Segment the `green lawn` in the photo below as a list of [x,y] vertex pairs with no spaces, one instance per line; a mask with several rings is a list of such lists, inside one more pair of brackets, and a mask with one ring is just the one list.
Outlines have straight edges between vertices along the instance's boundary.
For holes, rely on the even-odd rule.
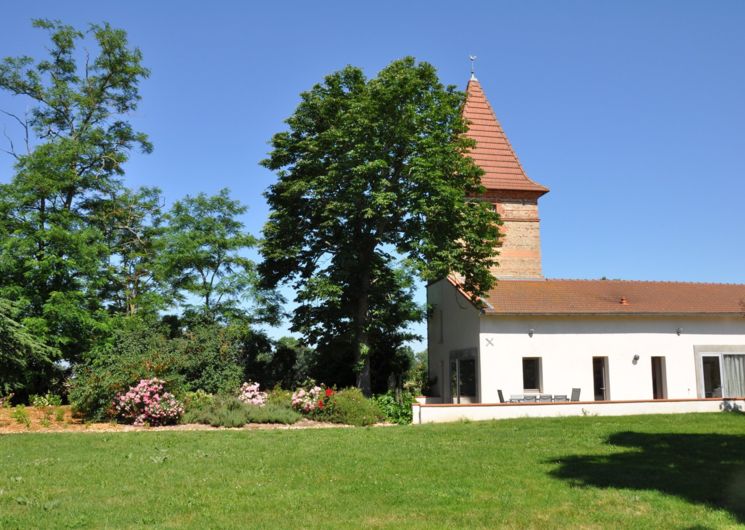
[[614,418],[585,417],[397,427],[317,430],[34,434],[0,436],[0,528],[63,527],[367,527],[662,528],[718,528],[745,525],[745,414],[724,413]]

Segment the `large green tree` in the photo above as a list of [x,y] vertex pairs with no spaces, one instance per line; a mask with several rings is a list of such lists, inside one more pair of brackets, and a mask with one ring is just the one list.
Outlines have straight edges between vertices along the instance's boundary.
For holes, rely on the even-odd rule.
[[[245,230],[244,224],[240,218],[248,209],[238,201],[231,199],[227,189],[223,189],[217,195],[211,196],[204,194],[188,196],[174,204],[167,216],[168,223],[165,229],[162,256],[160,260],[162,276],[168,284],[173,297],[181,304],[187,317],[203,319],[209,322],[228,322],[239,319],[276,321],[279,309],[277,299],[271,291],[258,288],[255,264],[245,255],[246,251],[257,244],[257,240]],[[246,302],[254,304],[250,311],[245,307]]]
[[[354,267],[337,268],[329,272],[329,289],[303,291],[298,298],[299,305],[295,310],[292,321],[294,330],[301,333],[307,342],[315,346],[309,358],[308,374],[315,379],[333,385],[344,387],[356,384],[358,372],[354,357],[354,322],[349,315],[353,310],[356,299],[353,277],[355,273]],[[381,256],[375,256],[368,308],[368,320],[366,327],[369,331],[368,339],[371,389],[374,393],[385,393],[388,389],[390,376],[400,377],[402,366],[397,362],[398,353],[405,343],[418,337],[407,328],[409,324],[421,320],[425,311],[413,301],[414,285],[414,276],[409,268],[400,263],[381,261]]]
[[159,188],[144,187],[136,190],[124,189],[104,203],[94,220],[100,229],[108,246],[108,288],[102,295],[109,303],[109,308],[113,313],[131,316],[142,314],[154,315],[171,302],[159,265],[165,242],[165,215],[162,211],[162,198]]
[[[426,282],[454,273],[459,274],[466,290],[477,300],[495,282],[488,268],[496,262],[499,216],[487,204],[471,199],[483,191],[480,182],[481,171],[466,154],[473,143],[463,135],[468,128],[461,115],[464,94],[451,87],[442,86],[432,65],[407,58],[394,62],[369,81],[360,69],[350,66],[326,77],[324,81],[301,95],[301,102],[287,122],[289,129],[272,137],[272,151],[263,166],[278,172],[279,179],[266,194],[272,213],[264,231],[262,278],[269,287],[285,282],[295,287],[301,313],[310,305],[323,306],[326,300],[344,300],[342,313],[332,316],[349,324],[351,350],[359,387],[368,394],[371,388],[370,336],[375,321],[370,301],[401,289],[391,283],[389,268],[397,259],[404,258]],[[389,304],[399,303],[399,298],[389,297]]]
[[0,246],[0,294],[18,302],[22,322],[49,345],[59,348],[66,359],[74,361],[91,345],[107,316],[105,294],[110,291],[111,249],[102,226],[112,224],[106,217],[112,200],[122,193],[123,166],[132,150],[138,147],[148,153],[152,147],[145,135],[134,130],[124,117],[136,109],[140,99],[139,84],[150,72],[143,66],[140,50],[129,46],[126,33],[107,25],[92,25],[84,32],[55,21],[37,20],[33,24],[49,33],[48,57],[37,61],[30,57],[6,58],[0,63],[0,89],[26,99],[30,109],[27,117],[4,113],[8,119],[18,124],[22,141],[11,142],[7,151],[16,158],[15,174],[11,182],[0,187],[0,230],[3,236]]

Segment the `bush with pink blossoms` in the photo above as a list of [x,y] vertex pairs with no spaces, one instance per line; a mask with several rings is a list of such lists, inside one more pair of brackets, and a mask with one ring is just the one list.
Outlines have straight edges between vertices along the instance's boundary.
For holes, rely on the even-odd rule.
[[312,383],[305,388],[300,388],[292,394],[292,408],[304,414],[316,417],[320,417],[329,413],[333,410],[335,391],[323,385],[319,386]]
[[176,423],[184,412],[184,406],[171,393],[165,392],[164,381],[154,378],[152,379],[143,379],[136,385],[132,387],[125,393],[118,394],[115,399],[113,405],[114,412],[118,418],[136,425],[146,425],[156,426]]
[[259,391],[260,383],[254,383],[250,382],[243,383],[239,391],[238,399],[243,403],[258,406],[264,406],[267,401],[267,393]]
[[314,386],[307,389],[300,388],[292,394],[292,408],[305,414],[312,414],[318,407],[319,399],[323,392],[323,389],[319,386]]

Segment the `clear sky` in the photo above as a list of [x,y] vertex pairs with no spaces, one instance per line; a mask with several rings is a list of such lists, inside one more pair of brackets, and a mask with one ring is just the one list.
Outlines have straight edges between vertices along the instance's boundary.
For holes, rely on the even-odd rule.
[[[257,164],[268,152],[267,142],[296,107],[299,93],[346,64],[359,65],[371,76],[391,61],[409,54],[436,65],[443,81],[464,88],[469,76],[468,54],[477,54],[476,73],[528,175],[552,190],[540,201],[544,274],[552,278],[601,278],[745,283],[745,2],[740,0],[700,1],[472,1],[465,3],[433,1],[311,2],[65,1],[9,2],[3,9],[0,24],[0,56],[42,54],[45,34],[30,27],[31,17],[57,18],[74,25],[106,21],[129,32],[130,41],[141,48],[152,75],[142,86],[143,101],[131,121],[154,141],[154,154],[133,156],[126,175],[129,185],[158,185],[170,203],[184,195],[227,188],[251,209],[244,222],[257,235],[268,215],[263,193],[275,176]],[[0,157],[0,182],[11,178],[11,159]],[[20,102],[0,93],[0,108],[23,109]],[[12,122],[0,118],[13,135]]]

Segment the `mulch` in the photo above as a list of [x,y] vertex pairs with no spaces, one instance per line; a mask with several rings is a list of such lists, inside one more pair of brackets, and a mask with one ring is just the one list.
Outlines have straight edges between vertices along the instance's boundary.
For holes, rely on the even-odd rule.
[[[240,428],[234,428],[214,427],[202,424],[184,424],[156,427],[126,425],[113,422],[103,423],[95,423],[87,422],[73,416],[69,406],[51,407],[45,410],[32,407],[26,407],[30,422],[30,427],[12,417],[13,408],[0,408],[0,434],[83,432],[104,432],[179,431],[248,430],[288,430],[309,429],[348,428],[351,426],[323,422],[319,422],[303,419],[292,425],[276,424],[248,424]],[[60,408],[65,412],[62,421],[57,421],[55,411]]]

